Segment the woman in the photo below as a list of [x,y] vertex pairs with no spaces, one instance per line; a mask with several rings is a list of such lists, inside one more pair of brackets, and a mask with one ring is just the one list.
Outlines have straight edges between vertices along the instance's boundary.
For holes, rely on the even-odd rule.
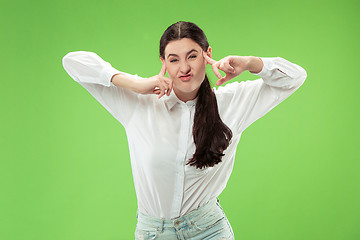
[[[144,78],[117,70],[93,52],[80,51],[67,53],[63,59],[63,65],[68,74],[92,94],[124,127],[127,134],[134,182],[138,203],[135,239],[234,239],[234,234],[231,226],[219,203],[218,197],[225,187],[232,171],[236,149],[242,132],[252,123],[263,116],[298,89],[307,77],[306,71],[299,66],[279,57],[269,58],[249,56],[228,56],[218,61],[212,60],[212,50],[203,31],[195,23],[180,21],[167,28],[160,40],[160,59],[163,65],[159,74],[148,78]],[[216,84],[220,85],[246,71],[262,77],[254,81],[232,82],[218,88],[211,88],[205,71],[207,63],[211,65],[215,75],[219,78]],[[220,73],[219,69],[227,73],[223,78]],[[170,77],[164,77],[167,71]]]

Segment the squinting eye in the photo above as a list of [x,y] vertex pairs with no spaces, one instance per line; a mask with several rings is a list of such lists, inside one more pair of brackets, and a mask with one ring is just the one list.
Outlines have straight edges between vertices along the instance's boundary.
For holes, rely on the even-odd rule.
[[[196,58],[198,56],[195,55],[193,55],[188,58]],[[176,59],[174,59],[169,62],[174,62],[178,60]]]

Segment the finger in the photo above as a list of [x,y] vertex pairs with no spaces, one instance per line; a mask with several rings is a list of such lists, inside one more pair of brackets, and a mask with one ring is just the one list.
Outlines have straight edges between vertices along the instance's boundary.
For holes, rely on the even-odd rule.
[[169,96],[172,90],[173,86],[173,81],[170,79],[166,78],[166,80],[165,80],[168,86],[167,95]]
[[203,55],[208,64],[212,64],[211,65],[217,62],[211,58],[207,55],[205,51],[201,51],[203,52]]
[[220,73],[218,68],[216,64],[213,64],[212,67],[213,71],[215,74],[219,79],[223,77],[222,76]]
[[221,60],[217,67],[218,69],[223,71],[226,72],[224,68],[224,62],[222,61]]
[[216,61],[208,56],[204,51],[204,57],[206,61],[208,64],[212,65],[217,62],[218,61]]
[[161,93],[159,94],[158,99],[160,99],[165,93],[166,88],[163,83],[160,83],[159,86],[160,90],[161,88]]
[[160,92],[158,96],[158,99],[161,97],[164,90],[163,91],[163,87],[160,83],[158,87]]
[[166,95],[169,96],[171,91],[170,82],[167,78],[164,78],[163,81],[164,86],[165,86],[166,91]]
[[169,96],[170,94],[173,89],[173,82],[174,81],[170,80],[170,91]]
[[212,67],[213,71],[218,78],[222,78],[222,77],[218,69],[217,64],[218,62],[214,60],[208,56],[207,55],[204,50],[203,52],[202,50],[203,56],[207,62],[207,63],[212,65]]
[[226,73],[232,73],[233,71],[229,69],[228,65],[226,63],[227,61],[225,60],[224,62],[223,60],[218,68],[219,69]]
[[223,84],[233,78],[228,75],[227,75],[224,77],[219,79],[216,83],[217,86],[219,86]]
[[235,71],[235,69],[230,65],[229,61],[225,61],[224,64],[224,65],[228,72],[230,72],[234,73]]
[[155,89],[154,88],[153,93],[158,95],[159,94],[161,93],[160,89]]
[[161,76],[165,76],[166,70],[165,62],[164,64],[163,62],[161,70],[159,74]]
[[224,82],[224,78],[219,79],[216,83],[217,87],[218,86],[222,85],[225,81]]
[[159,99],[163,96],[165,92],[163,90],[159,93],[158,98]]

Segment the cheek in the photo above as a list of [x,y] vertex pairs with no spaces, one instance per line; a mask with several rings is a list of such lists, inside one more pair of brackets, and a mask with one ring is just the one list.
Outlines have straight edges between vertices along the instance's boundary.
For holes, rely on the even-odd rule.
[[176,73],[168,71],[170,72],[168,72],[169,78],[174,80],[176,77]]
[[196,65],[196,71],[199,76],[204,76],[206,72],[206,65],[201,61],[199,61]]
[[196,67],[198,70],[199,71],[204,71],[206,69],[206,65],[205,61],[204,61],[200,59],[197,61],[196,62]]
[[166,70],[167,75],[168,73],[169,78],[174,78],[172,77],[176,76],[176,74],[172,68],[169,68],[167,65]]

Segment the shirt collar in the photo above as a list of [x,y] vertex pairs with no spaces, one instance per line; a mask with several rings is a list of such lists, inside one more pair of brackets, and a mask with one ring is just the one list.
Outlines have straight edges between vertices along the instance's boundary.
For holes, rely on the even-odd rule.
[[174,90],[172,90],[169,96],[165,95],[164,94],[165,99],[165,103],[169,111],[178,103],[180,104],[184,104],[188,106],[195,106],[197,102],[198,98],[198,95],[195,99],[191,100],[188,100],[186,103],[182,101],[178,98],[174,92]]

